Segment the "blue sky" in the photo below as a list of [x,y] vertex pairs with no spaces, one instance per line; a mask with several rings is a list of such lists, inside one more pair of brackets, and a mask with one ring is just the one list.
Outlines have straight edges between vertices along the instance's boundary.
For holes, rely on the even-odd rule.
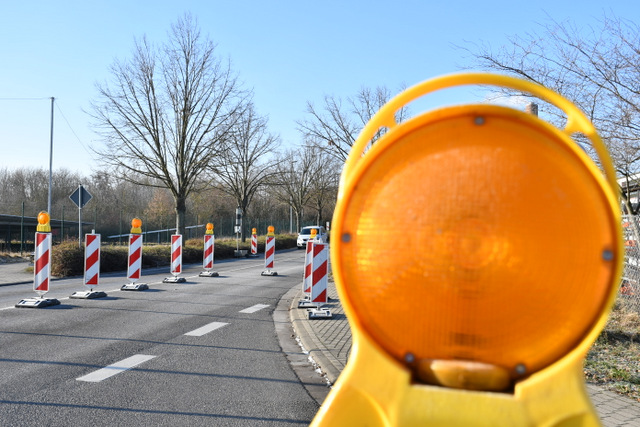
[[[485,42],[496,48],[508,43],[509,37],[535,31],[552,18],[557,21],[570,20],[580,26],[594,25],[606,12],[638,22],[640,6],[636,1],[594,1],[570,2],[542,0],[534,1],[386,1],[235,1],[157,1],[43,1],[4,2],[0,20],[0,167],[49,167],[51,97],[55,97],[53,168],[64,168],[87,175],[98,166],[88,147],[99,143],[85,112],[96,97],[95,83],[106,80],[113,60],[130,58],[135,39],[145,35],[153,42],[164,42],[171,25],[187,11],[196,17],[202,31],[217,43],[219,55],[229,58],[247,88],[253,88],[257,111],[269,117],[270,131],[280,135],[284,144],[293,145],[301,143],[295,122],[304,118],[307,100],[320,106],[325,95],[346,98],[355,95],[361,87],[386,86],[395,93],[404,85],[410,86],[432,77],[458,71],[471,61],[466,51],[456,48],[472,42]],[[448,91],[433,95],[428,101],[434,106],[471,100],[468,91]]]

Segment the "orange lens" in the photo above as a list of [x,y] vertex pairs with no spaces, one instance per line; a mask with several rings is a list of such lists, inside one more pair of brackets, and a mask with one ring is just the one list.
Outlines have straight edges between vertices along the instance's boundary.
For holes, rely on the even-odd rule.
[[338,284],[362,329],[389,354],[400,361],[428,359],[439,360],[470,360],[503,367],[514,377],[533,373],[561,358],[581,341],[599,319],[614,285],[620,235],[602,179],[587,166],[588,160],[568,137],[538,119],[515,110],[494,106],[465,106],[439,110],[398,125],[377,142],[362,159],[345,185],[336,213],[342,220],[333,263],[343,281]]
[[45,225],[49,223],[50,222],[50,218],[48,213],[47,212],[41,211],[38,216],[37,219],[39,224]]
[[138,218],[134,218],[131,222],[132,227],[135,228],[140,228],[142,224],[142,221]]

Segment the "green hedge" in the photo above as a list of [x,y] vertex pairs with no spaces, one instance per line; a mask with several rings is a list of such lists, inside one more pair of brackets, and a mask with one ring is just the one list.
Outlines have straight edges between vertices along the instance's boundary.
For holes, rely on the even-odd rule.
[[[84,275],[84,247],[79,248],[77,240],[69,240],[54,246],[52,252],[51,274],[56,277],[79,276]],[[128,246],[102,245],[100,259],[100,272],[107,272],[126,271],[128,262]],[[170,245],[166,244],[162,245],[143,245],[142,262],[142,268],[165,266],[170,266]],[[204,240],[193,238],[185,241],[183,247],[183,264],[201,263],[203,259]],[[233,258],[236,247],[236,239],[216,239],[214,254],[215,259],[222,259]],[[282,234],[276,236],[276,250],[296,248],[297,235]],[[264,253],[265,237],[258,237],[258,253]],[[250,251],[250,240],[244,243],[240,242],[239,249]]]

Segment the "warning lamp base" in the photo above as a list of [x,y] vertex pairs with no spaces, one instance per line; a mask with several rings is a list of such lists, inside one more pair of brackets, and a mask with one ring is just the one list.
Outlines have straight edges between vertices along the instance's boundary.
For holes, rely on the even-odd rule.
[[59,300],[52,298],[27,298],[22,300],[14,306],[17,308],[41,308],[58,305],[60,304]]
[[106,292],[100,291],[95,291],[91,290],[93,291],[84,291],[74,292],[70,297],[70,298],[77,299],[90,299],[103,298],[107,296]]
[[309,320],[320,319],[328,319],[332,318],[332,314],[330,310],[329,309],[321,308],[316,308],[314,309],[308,309],[308,318]]
[[299,300],[298,304],[298,308],[316,308],[319,306],[315,303],[312,303],[310,299],[308,297],[304,297],[306,298],[304,299]]
[[172,277],[168,277],[164,279],[163,278],[163,283],[182,283],[186,282],[186,279],[182,277],[174,276]]
[[279,274],[275,271],[270,270],[266,270],[261,273],[262,276],[276,276]]
[[122,291],[139,291],[148,290],[149,286],[145,283],[128,283],[130,284],[123,285],[121,288]]
[[216,271],[204,271],[200,273],[199,272],[199,277],[219,277],[219,273]]

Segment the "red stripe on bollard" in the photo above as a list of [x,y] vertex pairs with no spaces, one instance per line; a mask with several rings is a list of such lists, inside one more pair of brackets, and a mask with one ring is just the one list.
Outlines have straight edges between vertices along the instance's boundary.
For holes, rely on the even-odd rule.
[[38,291],[42,291],[47,292],[49,289],[49,282],[48,278],[46,279],[44,279],[42,283],[34,290]]
[[36,274],[38,274],[45,268],[49,265],[49,252],[48,250],[45,252],[36,260],[35,267]]

